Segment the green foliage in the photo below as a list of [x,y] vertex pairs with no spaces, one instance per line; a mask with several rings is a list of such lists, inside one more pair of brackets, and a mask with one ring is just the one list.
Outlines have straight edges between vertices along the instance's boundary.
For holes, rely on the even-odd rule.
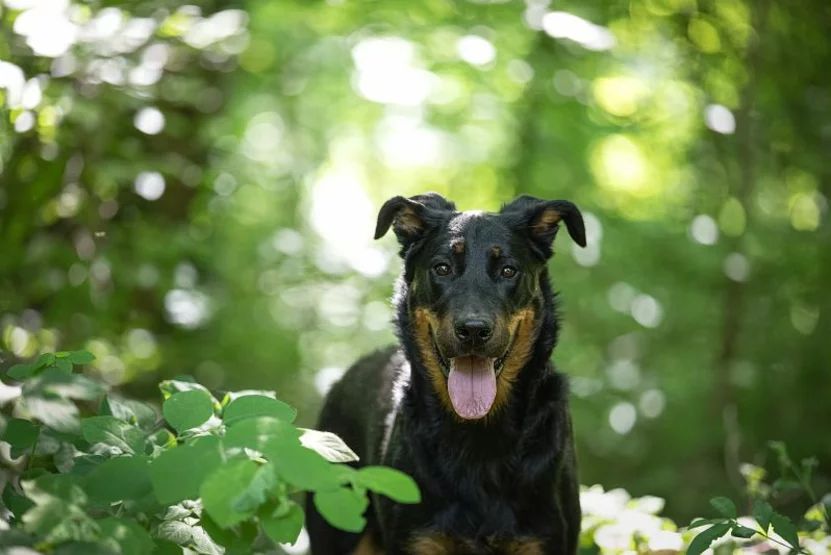
[[[811,485],[811,471],[814,465],[813,459],[804,459],[799,466],[794,464],[783,442],[770,442],[770,446],[776,456],[782,476],[769,487],[764,481],[764,470],[747,465],[743,472],[747,478],[748,494],[753,499],[752,510],[753,521],[739,522],[736,506],[733,501],[725,497],[712,498],[710,503],[721,516],[711,519],[696,519],[690,525],[690,529],[709,526],[695,536],[689,546],[688,553],[697,555],[705,550],[716,540],[730,533],[732,537],[747,540],[757,537],[786,548],[789,553],[811,553],[802,544],[800,537],[800,529],[789,517],[776,511],[766,498],[774,498],[784,493],[800,490],[810,498],[812,505],[802,523],[803,533],[807,536],[825,525],[825,533],[831,532],[825,505],[817,501]],[[823,518],[823,523],[813,522],[806,516],[818,513]],[[784,476],[792,476],[796,480],[786,480]]]
[[[185,380],[169,380],[159,385],[163,394],[162,417],[150,406],[113,396],[104,385],[71,372],[71,365],[90,362],[88,354],[79,353],[65,356],[41,356],[33,363],[15,366],[13,374],[22,380],[21,394],[8,407],[17,417],[2,416],[3,432],[0,438],[12,448],[11,475],[4,483],[3,502],[10,515],[13,532],[3,539],[2,546],[29,546],[56,553],[180,553],[185,549],[206,554],[267,551],[279,543],[295,543],[303,524],[303,513],[295,498],[304,491],[314,492],[314,503],[334,526],[357,532],[364,527],[369,490],[403,503],[417,503],[421,497],[414,481],[396,470],[371,466],[357,472],[343,463],[357,459],[336,435],[294,427],[295,409],[265,393],[227,394],[222,405],[201,385]],[[73,409],[44,418],[43,409],[36,401],[44,400]],[[57,366],[60,359],[70,363],[70,374]]]

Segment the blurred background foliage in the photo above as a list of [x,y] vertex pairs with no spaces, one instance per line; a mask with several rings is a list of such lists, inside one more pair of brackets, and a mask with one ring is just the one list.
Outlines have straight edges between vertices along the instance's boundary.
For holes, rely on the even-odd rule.
[[574,200],[585,213],[590,246],[581,251],[562,235],[551,270],[561,296],[564,330],[554,361],[571,376],[582,481],[667,497],[667,515],[682,519],[705,511],[708,497],[741,492],[740,462],[767,465],[766,440],[785,439],[795,457],[819,456],[819,491],[828,491],[831,472],[831,371],[831,225],[827,214],[831,187],[831,5],[825,0],[450,1],[266,0],[188,5],[166,0],[80,3],[68,0],[3,0],[0,14],[0,367],[45,350],[87,348],[99,357],[96,373],[134,395],[155,400],[158,379],[189,373],[213,389],[272,388],[300,409],[302,425],[313,423],[323,392],[357,356],[393,341],[389,296],[399,265],[393,238],[371,241],[377,207],[390,196],[437,190],[465,209],[495,209],[519,193]]

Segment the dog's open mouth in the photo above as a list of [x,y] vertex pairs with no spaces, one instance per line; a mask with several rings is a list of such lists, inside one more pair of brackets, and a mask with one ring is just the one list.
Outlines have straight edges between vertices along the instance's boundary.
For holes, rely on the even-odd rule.
[[502,371],[506,357],[510,354],[512,343],[500,358],[474,355],[468,355],[453,357],[448,360],[444,357],[434,340],[434,349],[447,379],[447,389],[454,410],[461,418],[471,420],[481,419],[487,415],[494,403],[497,391],[497,379]]

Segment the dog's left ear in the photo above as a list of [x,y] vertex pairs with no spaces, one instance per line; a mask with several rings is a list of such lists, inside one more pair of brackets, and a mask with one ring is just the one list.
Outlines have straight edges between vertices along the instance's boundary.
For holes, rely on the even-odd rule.
[[560,220],[564,222],[571,238],[582,247],[586,247],[585,229],[583,219],[579,210],[573,203],[563,200],[545,201],[528,195],[524,195],[503,207],[500,213],[507,218],[513,227],[524,230],[530,238],[542,251],[545,256],[551,256],[551,246],[559,226]]
[[402,257],[410,245],[425,235],[429,230],[444,221],[449,213],[455,211],[455,205],[436,193],[428,193],[407,198],[400,196],[394,197],[385,202],[379,212],[374,239],[378,239],[385,235],[391,226],[399,242],[402,246]]

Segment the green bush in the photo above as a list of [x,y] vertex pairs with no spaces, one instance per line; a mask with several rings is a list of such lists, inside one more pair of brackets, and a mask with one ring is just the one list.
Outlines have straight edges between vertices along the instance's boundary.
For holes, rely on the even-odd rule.
[[[194,552],[211,555],[275,551],[276,545],[296,542],[305,518],[296,498],[299,492],[312,491],[315,506],[334,527],[357,532],[363,530],[369,490],[401,503],[419,503],[421,494],[412,478],[391,468],[372,466],[356,469],[346,464],[358,457],[336,434],[294,427],[295,409],[266,391],[227,392],[220,402],[204,386],[184,378],[161,382],[161,413],[151,405],[117,396],[105,385],[73,371],[75,366],[92,363],[94,357],[86,351],[41,354],[34,362],[13,366],[7,374],[21,386],[0,386],[1,457],[8,466],[2,474],[2,506],[0,510],[0,551],[17,545],[60,554],[126,554]],[[795,464],[781,443],[772,443],[780,466],[780,478],[769,484],[764,469],[748,465],[743,466],[753,517],[742,516],[732,501],[723,497],[712,500],[717,518],[698,519],[685,529],[660,514],[665,501],[652,495],[633,499],[622,489],[604,491],[600,485],[581,489],[583,512],[581,550],[582,554],[701,553],[709,548],[717,553],[747,552],[818,553],[831,549],[828,533],[831,496],[818,500],[811,487],[812,459]],[[795,491],[811,500],[811,508],[796,524],[770,506],[779,494]]]
[[102,384],[72,371],[74,366],[90,363],[94,357],[85,350],[42,355],[33,362],[14,366],[7,375],[21,383],[20,388],[3,388],[13,397],[2,417],[2,439],[9,447],[3,456],[10,464],[3,483],[3,520],[12,526],[0,538],[0,549],[19,545],[56,553],[181,553],[183,548],[205,554],[238,553],[273,550],[276,544],[296,542],[305,517],[296,500],[300,491],[314,492],[314,505],[333,526],[350,531],[363,530],[369,490],[403,503],[417,503],[421,497],[413,479],[394,469],[370,466],[357,470],[346,464],[358,458],[335,434],[294,427],[295,409],[276,399],[272,392],[246,391],[227,393],[220,401],[200,384],[184,379],[161,382],[162,416],[152,405],[118,397]]

